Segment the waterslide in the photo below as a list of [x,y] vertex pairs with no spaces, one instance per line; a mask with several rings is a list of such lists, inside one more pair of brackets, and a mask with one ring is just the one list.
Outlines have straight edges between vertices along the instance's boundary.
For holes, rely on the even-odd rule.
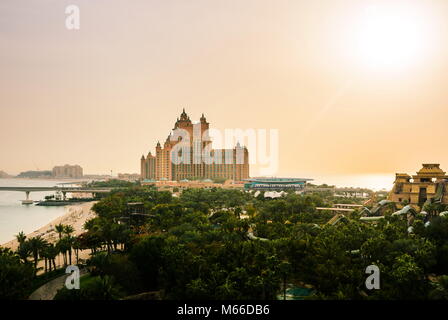
[[342,214],[337,214],[331,218],[327,223],[328,224],[332,225],[332,226],[336,224],[341,220],[345,218],[346,217]]
[[[375,207],[370,210],[368,208],[364,208],[361,212],[362,217],[360,217],[360,221],[376,221],[386,218],[382,214],[382,210],[387,207],[389,206],[396,210],[396,208],[395,203],[389,200],[381,200]],[[402,214],[410,212],[412,210],[416,213],[414,209],[410,206],[406,206],[406,207],[399,211],[394,212],[393,215]]]
[[411,214],[415,216],[416,214],[417,216],[417,212],[411,205],[407,205],[400,210],[393,213],[392,216],[403,215]]
[[[410,205],[406,206],[400,210],[396,211],[391,215],[393,216],[398,216],[412,214],[410,215],[417,216],[417,211]],[[378,215],[374,216],[370,215],[370,216],[359,217],[361,221],[377,221],[386,217]],[[377,212],[382,208],[390,204],[390,201],[384,200],[385,202],[381,204],[374,208],[379,208],[374,212]]]
[[438,183],[436,194],[434,198],[433,197],[434,202],[441,203],[445,192],[445,183],[443,182],[439,182],[441,183]]
[[369,216],[365,217],[360,217],[360,221],[376,221],[386,218],[383,216]]
[[256,225],[252,224],[251,224],[247,233],[247,237],[251,240],[270,241],[268,240],[270,239],[265,238],[261,238],[254,235],[253,232],[253,227]]
[[361,211],[361,215],[374,216],[380,216],[381,214],[382,209],[388,206],[392,206],[395,210],[395,203],[389,200],[381,200],[375,207],[371,209],[365,208]]
[[251,240],[269,241],[269,239],[265,238],[261,238],[254,235],[253,232],[248,232],[247,235],[247,237]]
[[435,196],[432,198],[428,198],[425,203],[425,205],[428,205],[434,203],[441,203],[443,199],[445,192],[445,181],[441,182],[440,181],[437,185],[436,192]]
[[437,202],[442,202],[443,196],[445,193],[445,183],[443,182],[441,182],[437,184],[437,189],[435,197],[434,196],[433,201],[439,203]]

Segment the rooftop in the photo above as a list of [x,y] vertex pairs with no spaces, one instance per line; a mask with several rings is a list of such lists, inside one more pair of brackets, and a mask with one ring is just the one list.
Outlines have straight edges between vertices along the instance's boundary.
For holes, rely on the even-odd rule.
[[423,164],[423,168],[418,171],[417,174],[420,175],[434,174],[439,175],[445,175],[445,172],[440,168],[440,164]]

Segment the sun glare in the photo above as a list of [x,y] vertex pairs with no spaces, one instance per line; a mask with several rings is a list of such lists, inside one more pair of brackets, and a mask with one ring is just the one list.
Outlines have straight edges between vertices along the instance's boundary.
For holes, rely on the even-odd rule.
[[394,7],[386,6],[373,6],[369,7],[363,12],[362,16],[356,24],[354,32],[355,32],[353,53],[360,64],[368,68],[376,70],[380,69],[393,70],[402,69],[417,64],[421,59],[425,58],[425,53],[429,45],[428,41],[431,35],[428,27],[429,19],[415,8],[401,6],[399,7]]

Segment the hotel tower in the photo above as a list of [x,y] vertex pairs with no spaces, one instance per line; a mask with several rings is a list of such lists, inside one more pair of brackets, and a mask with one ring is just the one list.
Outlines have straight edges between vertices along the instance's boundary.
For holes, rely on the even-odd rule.
[[147,156],[141,156],[141,175],[142,179],[175,181],[197,179],[212,179],[219,178],[239,182],[249,178],[249,157],[247,148],[242,146],[238,143],[233,149],[211,149],[211,140],[208,134],[209,124],[203,114],[198,123],[193,123],[187,114],[186,115],[185,108],[175,123],[173,130],[168,136],[163,145],[157,142],[154,155],[149,152]]

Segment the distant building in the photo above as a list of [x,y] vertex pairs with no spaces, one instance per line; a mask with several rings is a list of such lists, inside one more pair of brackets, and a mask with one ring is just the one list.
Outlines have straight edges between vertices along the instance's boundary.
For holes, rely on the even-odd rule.
[[17,178],[28,178],[32,179],[43,178],[51,178],[52,176],[52,171],[46,170],[42,171],[29,171],[21,172],[18,176],[17,174]]
[[140,180],[140,174],[136,173],[131,174],[127,173],[118,173],[118,178],[119,180],[130,181],[135,181]]
[[113,178],[111,175],[101,174],[85,174],[84,173],[83,178],[87,180],[92,180],[105,181],[109,180]]
[[299,191],[304,189],[306,185],[307,181],[311,181],[314,179],[292,178],[252,178],[250,179],[245,179],[246,183],[244,184],[244,188],[250,190],[267,190],[271,191],[280,190],[278,191],[285,190],[292,190]]
[[403,203],[407,203],[417,208],[422,208],[425,203],[439,203],[448,204],[448,195],[447,191],[448,183],[448,177],[445,172],[441,169],[439,164],[423,164],[423,168],[418,171],[416,175],[411,176],[405,173],[397,173],[393,188],[388,197],[388,200],[392,201],[399,205]]
[[[211,145],[212,141],[208,135],[209,124],[204,116],[201,117],[199,123],[193,123],[184,109],[180,116],[175,123],[173,130],[167,138],[163,146],[158,142],[156,146],[156,152],[153,156],[150,151],[146,157],[143,155],[140,162],[141,166],[141,177],[143,180],[148,179],[160,181],[178,181],[188,179],[214,179],[218,178],[236,181],[241,181],[249,177],[249,155],[246,147],[242,147],[238,142],[234,149],[211,149]],[[210,149],[210,157],[213,161],[208,162],[204,160],[202,151],[208,148]],[[180,141],[184,143],[184,149],[178,149]],[[180,132],[186,133],[185,137],[177,135]],[[175,157],[182,158],[182,161],[174,161]]]
[[1,171],[0,172],[0,178],[10,178],[11,176],[6,173],[7,172]]
[[83,178],[83,168],[78,165],[67,165],[67,164],[63,166],[55,166],[52,171],[52,174],[53,178],[72,178],[76,179]]

